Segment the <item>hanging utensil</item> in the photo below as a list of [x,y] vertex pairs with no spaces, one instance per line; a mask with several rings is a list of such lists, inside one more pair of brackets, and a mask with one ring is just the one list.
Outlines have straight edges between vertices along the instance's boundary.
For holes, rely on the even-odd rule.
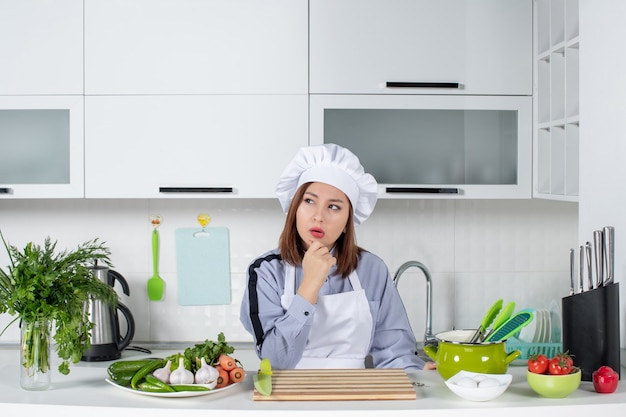
[[498,328],[511,317],[516,306],[515,302],[509,302],[500,312],[493,322],[490,330],[485,334],[481,337],[481,341],[483,341],[487,338]]
[[512,336],[521,329],[529,324],[533,320],[534,316],[531,310],[522,310],[514,315],[493,332],[489,337],[485,339],[485,342],[492,342],[505,340]]
[[164,280],[158,275],[158,261],[159,241],[159,237],[157,229],[161,223],[161,217],[157,215],[151,217],[151,222],[154,228],[152,234],[152,246],[153,268],[153,276],[147,281],[147,288],[148,296],[151,301],[158,301],[163,298]]
[[479,327],[469,342],[470,343],[476,343],[482,336],[482,335],[491,324],[498,313],[502,307],[503,303],[503,299],[500,299],[495,302],[487,312],[482,321]]

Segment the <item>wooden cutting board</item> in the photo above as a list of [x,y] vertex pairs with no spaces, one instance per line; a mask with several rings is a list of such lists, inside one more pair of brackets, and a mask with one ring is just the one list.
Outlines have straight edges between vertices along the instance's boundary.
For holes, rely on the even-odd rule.
[[416,400],[416,392],[406,372],[401,369],[295,369],[293,370],[274,370],[272,377],[272,392],[270,396],[263,396],[254,389],[253,401],[331,401],[354,400]]

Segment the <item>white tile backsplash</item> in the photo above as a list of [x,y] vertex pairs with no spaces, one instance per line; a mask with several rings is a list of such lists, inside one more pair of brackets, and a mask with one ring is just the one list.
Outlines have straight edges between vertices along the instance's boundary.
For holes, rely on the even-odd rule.
[[[133,344],[139,345],[143,342],[193,342],[214,338],[221,330],[232,342],[246,342],[252,339],[239,323],[239,306],[245,285],[245,271],[250,261],[276,245],[285,217],[276,200],[196,199],[134,200],[0,200],[0,229],[11,244],[22,247],[30,240],[41,244],[47,235],[58,242],[58,248],[69,248],[97,236],[111,248],[114,267],[129,283],[131,295],[120,297],[133,313],[137,328]],[[475,327],[493,301],[498,298],[515,301],[519,307],[547,307],[552,299],[560,300],[568,291],[568,249],[577,246],[578,205],[572,203],[538,200],[379,200],[374,215],[357,229],[358,244],[386,260],[392,275],[403,262],[416,259],[430,268],[433,284],[433,333],[451,329]],[[230,236],[232,304],[224,306],[178,306],[177,301],[175,243],[174,234],[177,228],[199,227],[195,217],[205,211],[213,217],[210,226],[229,227]],[[425,280],[418,269],[408,269],[402,278],[399,287],[417,339],[421,341],[425,328]],[[159,274],[166,282],[166,298],[159,302],[149,302],[146,292],[146,282],[152,274],[150,217],[153,213],[161,215]],[[15,323],[0,338],[0,343],[17,342],[20,334]],[[5,315],[0,317],[0,330],[13,318]],[[9,259],[1,249],[0,265],[6,266]]]

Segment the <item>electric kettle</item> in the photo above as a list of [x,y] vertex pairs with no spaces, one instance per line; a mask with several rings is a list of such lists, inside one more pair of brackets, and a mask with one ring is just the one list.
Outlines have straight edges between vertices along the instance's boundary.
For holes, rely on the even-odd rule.
[[[135,332],[135,325],[133,317],[129,309],[123,303],[118,303],[116,308],[97,300],[90,300],[84,304],[83,310],[88,312],[90,320],[94,323],[90,336],[91,347],[82,355],[81,361],[106,361],[120,359],[122,350],[130,344]],[[104,266],[94,265],[91,269],[95,277],[113,287],[116,281],[121,284],[124,294],[129,295],[129,287],[127,282],[121,274]],[[118,311],[124,316],[126,323],[126,331],[124,335],[120,335],[120,325]]]

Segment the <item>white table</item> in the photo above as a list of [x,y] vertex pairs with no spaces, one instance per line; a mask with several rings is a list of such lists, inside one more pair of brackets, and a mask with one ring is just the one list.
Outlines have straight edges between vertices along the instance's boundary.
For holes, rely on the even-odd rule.
[[[352,416],[464,416],[495,416],[500,417],[548,415],[552,416],[587,415],[593,417],[623,415],[626,410],[626,382],[621,381],[617,392],[612,394],[597,394],[590,382],[583,382],[577,391],[565,399],[548,399],[537,396],[527,385],[525,374],[526,368],[522,366],[510,366],[509,371],[513,376],[513,382],[507,391],[497,399],[489,402],[471,402],[459,398],[448,389],[436,371],[421,371],[410,374],[411,380],[425,384],[416,388],[417,400],[369,401],[270,402],[256,402],[252,400],[253,385],[252,376],[258,365],[251,350],[238,350],[232,355],[242,361],[249,374],[243,383],[221,393],[189,398],[163,398],[149,397],[123,391],[106,383],[106,369],[111,362],[81,362],[70,367],[71,371],[67,376],[58,374],[55,366],[52,378],[52,387],[45,391],[26,391],[19,387],[19,356],[16,346],[0,346],[0,407],[3,415],[55,415],[84,417],[113,416],[151,417],[210,416],[318,416],[321,410],[327,415]],[[123,360],[166,356],[181,350],[153,350],[151,355],[127,351],[122,356]],[[626,375],[624,368],[621,375]]]

